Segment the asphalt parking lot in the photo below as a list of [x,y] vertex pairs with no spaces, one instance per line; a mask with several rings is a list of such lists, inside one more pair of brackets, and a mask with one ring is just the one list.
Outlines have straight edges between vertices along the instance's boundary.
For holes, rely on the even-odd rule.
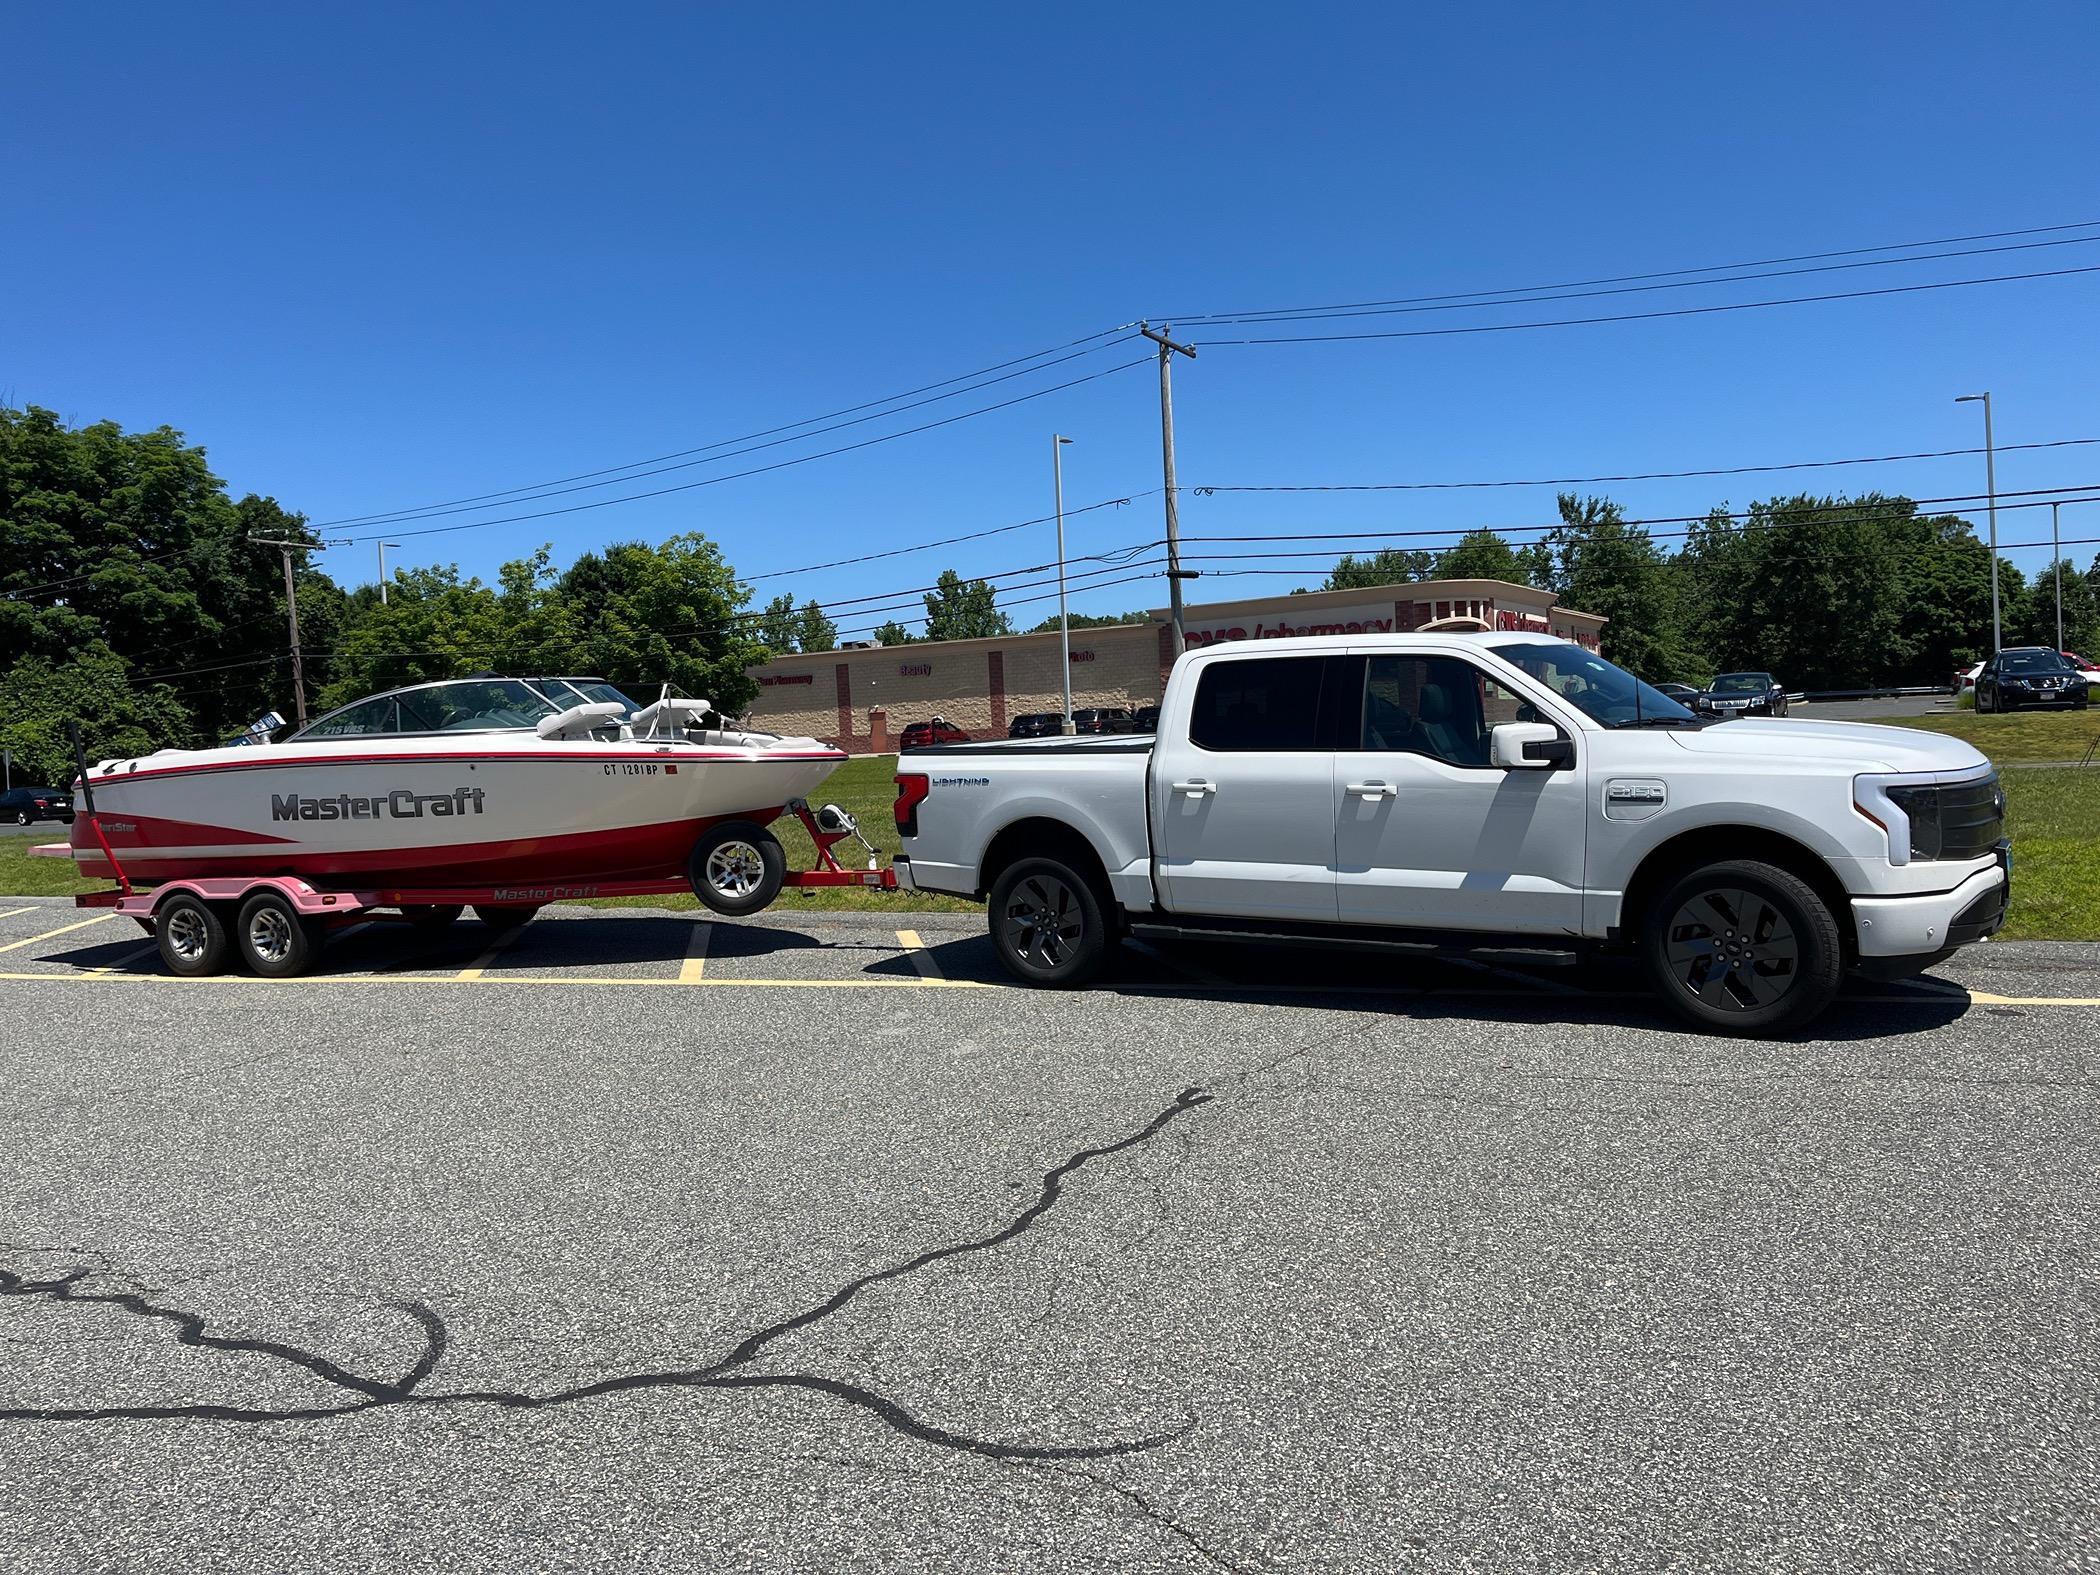
[[795,914],[737,926],[645,911],[551,910],[500,948],[471,920],[433,941],[383,923],[339,935],[319,978],[169,980],[129,923],[21,898],[0,906],[0,1545],[20,1569],[1388,1570],[2073,1570],[2100,1561],[2094,1182],[2100,946],[1985,945],[1914,986],[1858,988],[1804,1042],[1763,1044],[1686,1035],[1622,974],[1257,951],[1131,952],[1114,986],[1067,997],[1006,988],[974,915]]

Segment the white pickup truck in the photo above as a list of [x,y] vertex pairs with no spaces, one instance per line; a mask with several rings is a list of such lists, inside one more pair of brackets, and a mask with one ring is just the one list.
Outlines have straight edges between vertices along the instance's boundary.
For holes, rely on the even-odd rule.
[[1048,739],[925,749],[905,757],[898,777],[899,881],[905,888],[988,899],[990,932],[1007,967],[1025,983],[1072,987],[1097,974],[1122,934],[1568,949],[1614,944],[1639,951],[1658,990],[1700,1025],[1748,1035],[1794,1030],[1829,1005],[1848,967],[1890,978],[1916,972],[2001,926],[2011,883],[2001,787],[1990,763],[1968,744],[1916,730],[1818,721],[1701,718],[1587,649],[1542,634],[1430,634],[1272,640],[1218,646],[1184,656],[1170,673],[1155,738]]

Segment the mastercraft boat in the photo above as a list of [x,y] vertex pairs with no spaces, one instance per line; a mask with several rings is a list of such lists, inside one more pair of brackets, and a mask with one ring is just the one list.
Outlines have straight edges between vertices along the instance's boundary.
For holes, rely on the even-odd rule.
[[130,880],[146,884],[208,876],[296,876],[306,881],[355,885],[566,887],[682,876],[708,828],[732,821],[763,826],[818,787],[847,757],[812,738],[782,737],[724,727],[703,700],[666,697],[640,707],[611,684],[593,679],[485,677],[404,687],[326,713],[281,742],[239,741],[225,747],[102,761],[87,769],[96,813],[75,821],[70,850],[84,875],[115,878],[110,852]]

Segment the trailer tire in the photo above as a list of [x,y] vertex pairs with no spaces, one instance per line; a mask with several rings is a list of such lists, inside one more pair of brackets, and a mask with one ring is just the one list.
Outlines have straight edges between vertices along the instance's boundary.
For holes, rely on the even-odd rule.
[[230,952],[230,941],[223,917],[217,908],[191,892],[181,891],[172,894],[155,909],[153,927],[162,963],[173,974],[184,977],[204,977],[224,972]]
[[288,898],[278,891],[267,890],[255,893],[241,905],[235,931],[235,943],[245,964],[261,978],[294,977],[309,970],[317,961],[323,946],[324,927],[321,921],[302,915]]
[[454,923],[464,912],[463,904],[442,904],[438,905],[405,905],[400,910],[402,916],[420,932],[436,932],[444,930]]
[[494,932],[505,933],[521,928],[539,912],[539,905],[493,905],[475,904],[474,909],[475,918]]
[[786,859],[783,847],[769,830],[749,821],[728,821],[708,829],[697,841],[688,860],[688,879],[698,899],[711,910],[729,917],[747,916],[768,907],[777,897],[785,881]]
[[1077,988],[1096,978],[1107,965],[1111,940],[1108,922],[1093,884],[1058,858],[1024,857],[1008,865],[993,884],[986,907],[991,937],[1006,969],[1025,984],[1049,988]]

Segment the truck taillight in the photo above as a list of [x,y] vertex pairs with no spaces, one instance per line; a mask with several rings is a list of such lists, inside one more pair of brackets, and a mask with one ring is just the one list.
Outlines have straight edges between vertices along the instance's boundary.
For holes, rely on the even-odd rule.
[[894,779],[899,790],[893,808],[895,823],[900,835],[917,836],[916,814],[917,808],[928,796],[930,789],[929,775],[922,773],[898,773]]

